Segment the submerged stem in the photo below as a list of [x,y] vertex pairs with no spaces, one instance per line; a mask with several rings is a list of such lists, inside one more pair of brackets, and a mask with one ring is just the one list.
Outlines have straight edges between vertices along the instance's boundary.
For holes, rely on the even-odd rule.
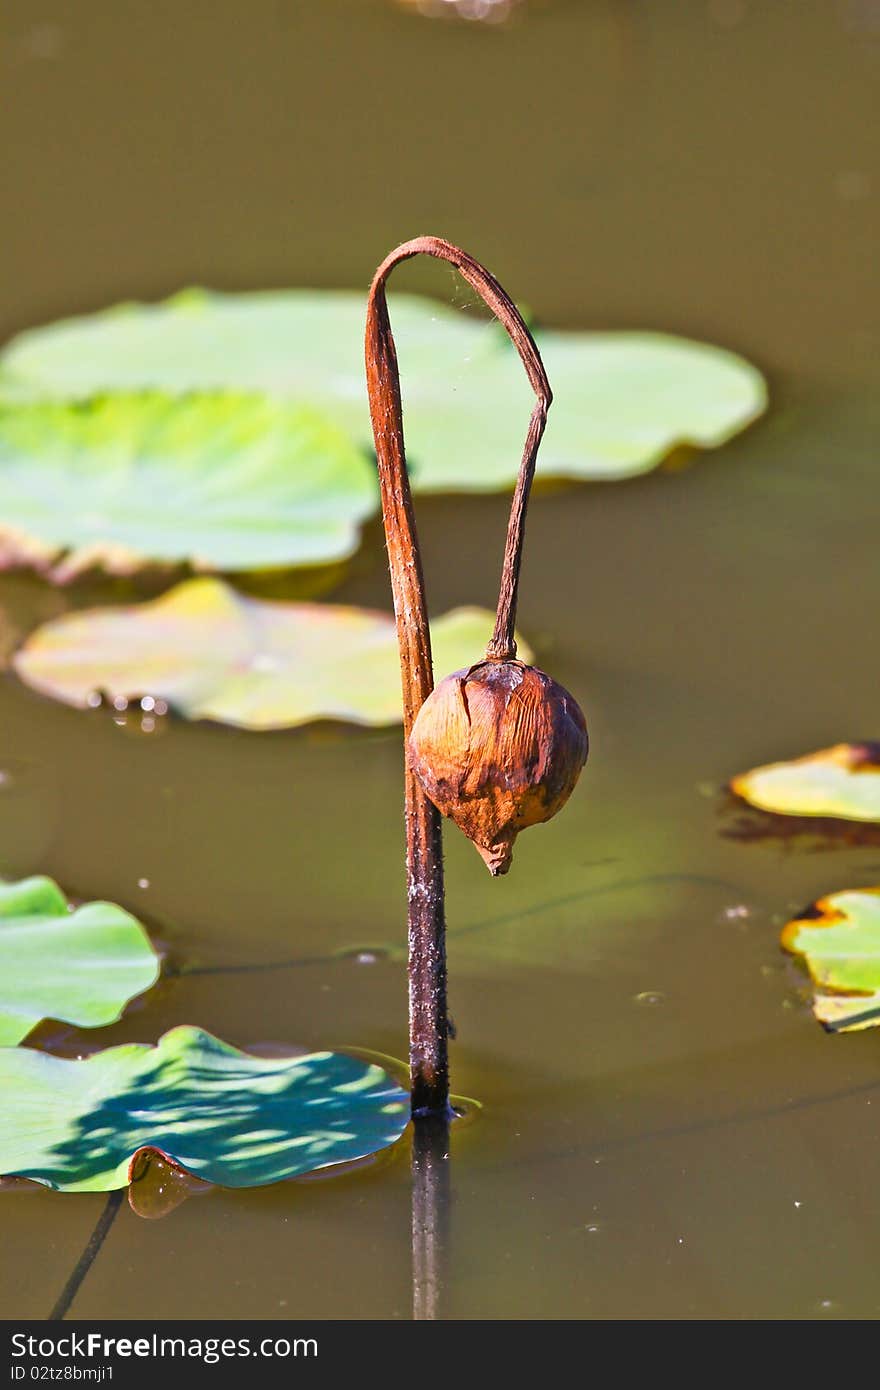
[[[498,317],[517,349],[537,398],[530,420],[510,516],[495,627],[486,655],[499,659],[515,656],[514,626],[526,511],[536,458],[552,396],[538,350],[518,310],[493,275],[465,252],[441,238],[423,236],[400,245],[382,262],[374,277],[368,298],[365,347],[367,380],[402,671],[405,745],[419,709],[434,687],[423,573],[406,463],[398,364],[385,293],[386,280],[396,264],[424,253],[451,263]],[[448,1113],[448,1023],[447,1019],[444,896],[440,815],[415,778],[406,759],[405,790],[408,891],[411,1086],[413,1113]]]
[[413,1320],[441,1319],[448,1273],[450,1229],[449,1115],[431,1115],[413,1127],[412,1168],[412,1250]]

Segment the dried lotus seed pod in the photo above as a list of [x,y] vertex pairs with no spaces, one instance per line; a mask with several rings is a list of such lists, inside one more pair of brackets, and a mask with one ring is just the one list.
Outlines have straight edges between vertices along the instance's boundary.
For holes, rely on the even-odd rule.
[[508,872],[514,839],[523,828],[549,820],[568,799],[588,755],[588,736],[583,712],[570,694],[543,672],[514,659],[486,659],[466,670],[457,671],[440,682],[421,707],[412,728],[408,745],[410,765],[431,801],[470,837],[494,876]]

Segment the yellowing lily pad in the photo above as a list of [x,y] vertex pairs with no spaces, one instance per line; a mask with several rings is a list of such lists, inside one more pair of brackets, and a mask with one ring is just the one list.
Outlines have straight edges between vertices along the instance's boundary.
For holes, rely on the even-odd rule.
[[156,983],[160,964],[141,925],[118,906],[105,902],[91,902],[72,911],[64,894],[50,878],[34,877],[16,883],[0,882],[0,1047],[7,1047],[23,1040],[42,1019],[53,1018],[84,1027],[96,1027],[117,1021],[127,1002]]
[[792,817],[830,817],[865,822],[880,822],[880,743],[843,743],[788,762],[781,762],[759,767],[732,779],[731,790],[757,809]]
[[64,1191],[107,1191],[125,1186],[137,1171],[144,1149],[154,1150],[201,1180],[232,1187],[258,1186],[371,1154],[397,1141],[409,1120],[409,1097],[380,1066],[342,1054],[320,1052],[291,1059],[267,1059],[249,1055],[194,1027],[180,1026],[163,1035],[156,1046],[130,1044],[114,1047],[83,1060],[66,1060],[25,1048],[0,1049],[0,1098],[4,1118],[0,1133],[0,1175],[25,1177]]
[[802,956],[817,987],[813,1008],[817,1019],[832,1031],[851,1031],[880,1024],[880,887],[838,892],[821,899],[806,913],[787,924],[782,934],[782,944],[789,952]]
[[97,564],[114,573],[128,573],[148,562],[189,563],[195,568],[234,571],[321,564],[348,556],[358,547],[360,524],[377,508],[377,485],[367,458],[344,433],[308,407],[232,392],[171,397],[150,393],[109,396],[74,405],[45,404],[0,407],[0,567],[23,564],[51,571],[61,581]]
[[[12,340],[0,359],[0,393],[7,399],[79,399],[106,392],[157,389],[167,393],[224,389],[259,392],[304,402],[321,410],[363,448],[373,449],[362,364],[366,297],[352,292],[298,291],[225,294],[194,290],[157,305],[131,304],[29,331]],[[585,333],[547,331],[536,335],[555,396],[538,462],[539,476],[610,480],[646,473],[678,445],[717,446],[757,418],[766,407],[766,386],[759,372],[735,354],[711,346],[653,332]],[[415,489],[425,491],[505,489],[515,482],[532,399],[516,355],[498,327],[418,296],[390,295],[392,323],[401,365],[408,447]]]
[[[396,723],[403,717],[395,621],[391,615],[354,607],[261,600],[241,595],[223,581],[205,577],[182,582],[157,600],[130,607],[106,607],[68,615],[39,627],[13,659],[17,674],[35,689],[80,708],[93,703],[95,692],[130,700],[148,695],[163,700],[188,718],[207,718],[250,729],[280,729],[324,718],[377,726]],[[435,668],[439,676],[481,659],[493,630],[494,616],[484,609],[460,608],[440,618],[431,626]],[[520,652],[527,661],[531,655],[520,638]]]

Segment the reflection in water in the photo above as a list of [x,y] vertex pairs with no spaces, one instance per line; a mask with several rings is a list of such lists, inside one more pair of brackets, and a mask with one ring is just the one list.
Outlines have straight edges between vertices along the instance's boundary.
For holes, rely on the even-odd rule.
[[0,670],[5,669],[13,652],[21,640],[23,634],[8,615],[4,607],[0,607]]
[[448,1281],[450,1222],[450,1124],[448,1116],[422,1116],[414,1121],[412,1148],[412,1245],[413,1320],[428,1320],[442,1317],[444,1297]]
[[398,0],[399,5],[429,18],[457,18],[474,22],[489,23],[502,23],[508,19],[515,8],[522,4],[524,0]]
[[87,695],[86,702],[89,709],[108,711],[114,726],[133,736],[163,733],[167,727],[166,717],[169,713],[169,705],[165,700],[148,694],[130,698],[120,694],[112,698],[96,688]]
[[880,846],[880,825],[867,821],[850,821],[842,818],[815,816],[791,816],[768,812],[749,806],[731,794],[726,794],[719,807],[719,814],[723,821],[719,833],[726,839],[745,843],[775,841],[787,843],[803,852],[811,852]]
[[48,1316],[48,1321],[62,1321],[66,1315],[91,1267],[100,1251],[121,1206],[123,1194],[120,1190],[108,1194],[107,1201],[82,1254]]

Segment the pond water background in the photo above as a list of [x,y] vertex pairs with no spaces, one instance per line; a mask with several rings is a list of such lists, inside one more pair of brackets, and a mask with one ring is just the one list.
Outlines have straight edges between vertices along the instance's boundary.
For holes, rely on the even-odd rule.
[[[843,740],[879,736],[877,303],[879,6],[874,0],[524,3],[505,27],[430,20],[385,0],[140,7],[8,0],[3,21],[5,284],[1,331],[181,287],[362,286],[394,243],[426,230],[452,238],[486,262],[538,321],[557,326],[666,329],[735,348],[767,372],[773,397],[768,417],[724,448],[632,483],[545,490],[531,509],[519,617],[542,665],[574,692],[588,715],[593,751],[579,788],[558,820],[521,838],[511,875],[495,882],[454,827],[446,830],[454,1091],[482,1101],[480,1116],[453,1134],[451,1251],[444,1309],[452,1318],[878,1317],[880,1033],[827,1037],[812,1019],[803,975],[779,953],[779,926],[826,891],[880,883],[880,848],[734,840],[719,788],[737,770]],[[47,871],[79,898],[110,897],[137,913],[193,973],[169,979],[98,1041],[152,1040],[176,1022],[194,1022],[241,1046],[270,1040],[406,1054],[400,732],[321,727],[267,736],[166,720],[155,735],[44,701],[7,675],[0,684],[0,873]],[[122,1207],[69,1312],[72,1318],[411,1316],[410,1175],[406,1150],[350,1176],[205,1196],[152,1223]],[[45,1318],[79,1257],[106,1199],[16,1190],[0,1196],[0,1315]],[[508,498],[455,496],[417,503],[431,609],[495,601]],[[0,576],[0,629],[17,636],[64,609],[157,591],[156,581],[85,581],[60,592],[23,573]],[[380,527],[369,525],[362,550],[328,598],[391,609]],[[396,287],[427,291],[476,315],[472,297],[446,268],[415,263],[396,273]],[[79,1035],[57,1027],[46,1036],[69,1054]],[[296,576],[271,584],[272,594],[301,593]]]

